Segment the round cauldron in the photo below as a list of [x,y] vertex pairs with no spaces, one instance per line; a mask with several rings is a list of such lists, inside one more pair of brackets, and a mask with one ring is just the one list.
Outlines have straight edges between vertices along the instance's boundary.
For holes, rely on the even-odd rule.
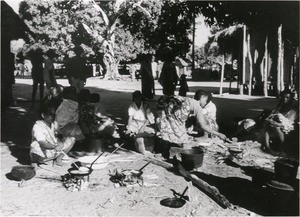
[[187,170],[192,170],[201,166],[202,166],[203,161],[204,153],[203,149],[199,147],[194,147],[190,149],[185,149],[180,153],[183,167]]
[[36,174],[36,172],[34,166],[28,165],[21,165],[17,166],[14,166],[11,171],[11,175],[18,181],[25,180],[29,180],[35,176]]

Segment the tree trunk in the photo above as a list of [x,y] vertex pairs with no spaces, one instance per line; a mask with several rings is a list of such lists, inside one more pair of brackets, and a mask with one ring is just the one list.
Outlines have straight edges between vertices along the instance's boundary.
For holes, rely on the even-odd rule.
[[229,94],[231,94],[232,85],[232,81],[233,67],[233,55],[231,52],[231,64],[230,73],[229,88]]
[[281,85],[282,87],[281,82],[282,82],[281,79],[282,79],[281,72],[282,66],[281,68],[282,61],[281,61],[283,53],[282,55],[282,26],[281,24],[278,28],[278,52],[277,69],[277,82],[276,89],[278,98],[279,97],[281,90]]
[[264,78],[264,96],[268,96],[268,70],[267,72],[268,66],[268,35],[266,36],[265,45],[264,61],[264,71],[263,69],[264,74],[262,75],[264,75],[263,80]]
[[112,34],[110,38],[110,39],[107,40],[106,51],[104,55],[104,61],[106,68],[107,72],[106,70],[105,79],[107,80],[111,79],[114,80],[119,78],[120,76],[118,70],[118,60],[117,62],[114,53],[114,34]]
[[196,29],[195,24],[196,20],[195,19],[195,11],[193,14],[193,31],[192,44],[193,42],[192,47],[192,74],[195,73],[195,27]]
[[240,86],[240,94],[242,95],[245,93],[243,93],[245,81],[246,67],[246,57],[247,53],[246,40],[246,25],[244,25],[243,28],[243,55],[242,59],[243,57],[242,64],[242,84]]
[[176,167],[179,173],[184,177],[189,180],[193,182],[193,184],[199,187],[201,191],[202,191],[212,198],[214,200],[223,208],[229,208],[233,206],[231,204],[224,195],[222,195],[216,187],[210,185],[206,182],[195,175],[193,174],[191,174],[185,170],[183,166],[179,163],[178,164]]
[[284,42],[282,39],[282,46],[281,50],[282,54],[281,53],[281,58],[280,73],[281,71],[280,75],[280,79],[281,89],[279,90],[283,91],[284,89],[284,84],[285,86],[284,81]]
[[248,33],[247,40],[247,48],[248,52],[249,66],[250,69],[249,82],[248,94],[250,97],[252,92],[252,88],[253,72],[253,62],[251,53],[250,44],[250,33]]
[[220,87],[219,94],[221,95],[223,91],[223,83],[224,77],[225,63],[225,54],[222,54],[222,67],[221,72]]

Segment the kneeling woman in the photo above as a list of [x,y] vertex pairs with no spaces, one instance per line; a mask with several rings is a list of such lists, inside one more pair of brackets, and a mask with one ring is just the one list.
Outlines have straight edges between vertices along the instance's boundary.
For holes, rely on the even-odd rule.
[[44,163],[48,161],[53,160],[56,165],[62,165],[62,159],[66,153],[68,153],[72,148],[75,142],[75,137],[67,137],[60,139],[57,138],[55,129],[54,124],[55,116],[55,112],[54,108],[41,107],[41,115],[42,119],[37,121],[34,125],[32,131],[32,140],[30,154],[31,159],[32,163]]
[[129,117],[128,122],[127,129],[126,133],[131,135],[134,136],[135,140],[135,144],[137,151],[143,154],[149,153],[149,151],[146,151],[145,145],[148,146],[145,143],[146,140],[144,138],[154,137],[155,133],[154,129],[151,125],[155,123],[154,118],[154,116],[149,107],[143,100],[143,96],[141,92],[140,91],[136,91],[132,94],[132,98],[133,102],[129,107],[128,112]]
[[192,140],[191,136],[187,135],[186,122],[188,118],[192,113],[195,117],[196,121],[203,130],[203,131],[218,137],[223,140],[227,139],[225,135],[216,131],[208,126],[204,118],[202,108],[199,101],[188,97],[172,96],[162,96],[158,101],[158,113],[157,124],[159,131],[159,137],[168,142],[177,146],[185,146],[190,144]]

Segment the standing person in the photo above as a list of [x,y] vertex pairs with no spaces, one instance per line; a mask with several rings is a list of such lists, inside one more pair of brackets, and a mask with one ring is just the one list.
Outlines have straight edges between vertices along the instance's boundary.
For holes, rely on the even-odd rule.
[[174,91],[175,91],[178,79],[178,76],[176,70],[174,62],[173,64],[174,58],[174,56],[170,54],[168,55],[166,55],[164,64],[163,65],[161,74],[159,79],[159,83],[162,85],[163,89],[163,94],[169,96],[174,95]]
[[56,55],[54,50],[50,49],[49,49],[44,56],[44,68],[43,73],[45,83],[46,81],[46,86],[49,90],[51,87],[55,87],[57,84],[55,77],[54,68],[54,59]]
[[154,93],[154,80],[152,71],[151,60],[150,61],[151,56],[147,55],[146,54],[143,58],[140,71],[142,83],[142,93],[146,100],[149,99],[153,99]]
[[21,52],[17,54],[17,59],[16,57],[17,62],[17,66],[18,74],[20,77],[20,78],[24,78],[24,74],[25,70],[24,61],[25,60],[24,56],[22,52]]
[[10,44],[9,40],[4,40],[6,39],[2,38],[3,41],[1,49],[1,109],[1,113],[11,105],[15,103],[14,102],[12,92],[12,87],[15,82],[14,71],[15,69],[14,54],[10,52]]
[[151,58],[151,64],[152,74],[154,79],[158,79],[158,65],[156,61],[155,63],[155,58],[154,54]]
[[44,86],[43,67],[43,54],[41,49],[36,49],[38,50],[32,51],[29,54],[32,66],[32,74],[33,84],[32,99],[32,103],[31,107],[34,107],[35,103],[35,99],[38,86],[39,84],[39,95],[40,103],[42,102],[44,95]]
[[186,95],[189,90],[189,89],[186,79],[186,75],[184,74],[182,74],[180,78],[180,85],[179,92],[179,96],[186,96]]
[[77,92],[79,93],[83,88],[85,84],[86,80],[86,75],[87,71],[86,62],[83,49],[79,46],[80,47],[75,47],[74,51],[76,56],[70,59],[69,64],[70,69],[71,86],[76,88]]
[[70,62],[70,61],[75,55],[76,54],[72,51],[70,51],[65,55],[64,60],[64,64],[67,78],[70,85],[71,85],[71,72],[72,68]]

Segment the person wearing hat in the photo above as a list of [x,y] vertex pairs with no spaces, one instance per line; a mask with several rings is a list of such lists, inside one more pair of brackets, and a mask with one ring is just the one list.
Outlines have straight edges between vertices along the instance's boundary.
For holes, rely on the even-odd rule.
[[46,86],[49,90],[52,86],[53,87],[57,86],[57,83],[55,78],[54,67],[54,63],[53,59],[54,59],[56,55],[54,50],[50,49],[49,49],[44,56],[44,69],[43,74],[44,76],[44,80],[46,84]]

